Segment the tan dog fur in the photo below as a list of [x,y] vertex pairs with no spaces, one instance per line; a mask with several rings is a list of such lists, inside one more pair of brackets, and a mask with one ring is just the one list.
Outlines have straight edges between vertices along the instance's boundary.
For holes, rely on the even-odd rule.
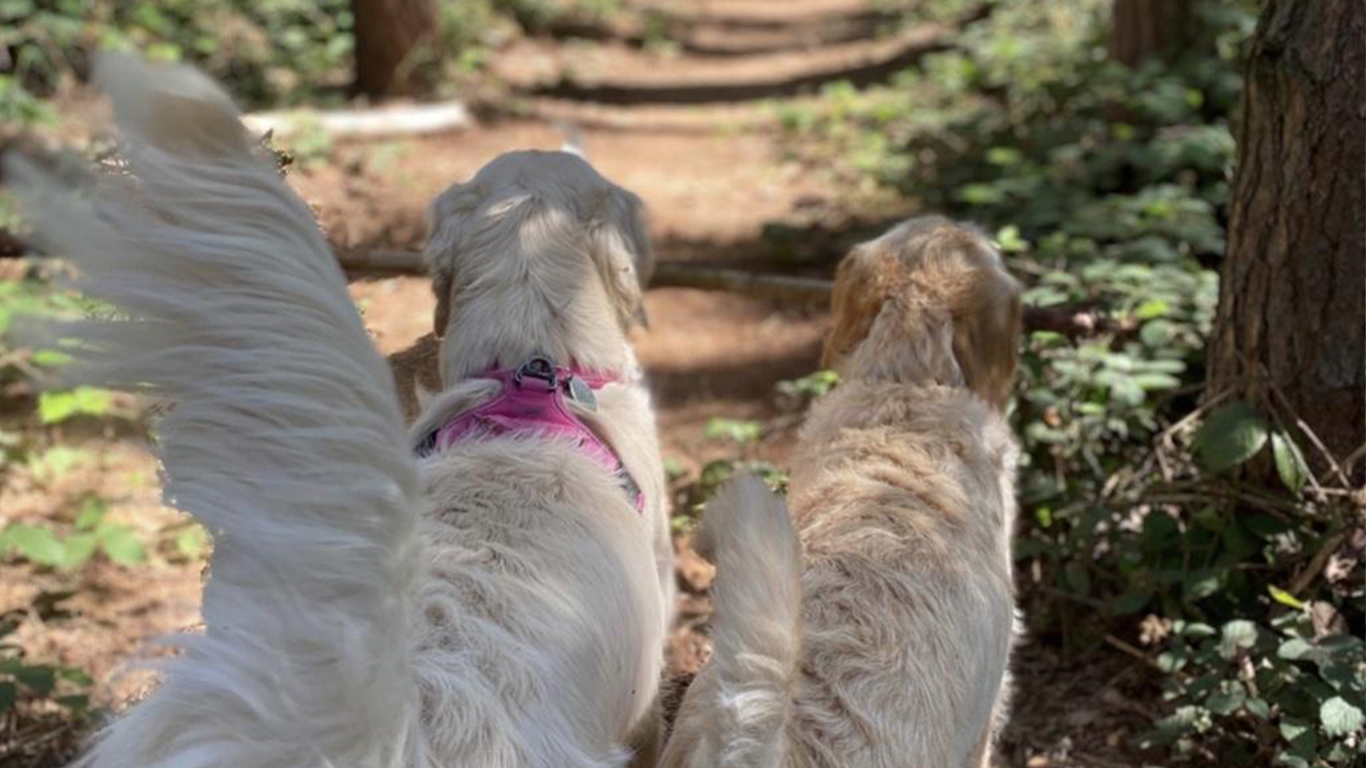
[[[725,766],[975,768],[989,764],[992,741],[1006,707],[1007,663],[1016,628],[1009,540],[1015,513],[1013,482],[1017,450],[1003,415],[1016,367],[1020,327],[1019,288],[983,236],[938,217],[912,220],[851,251],[839,268],[833,300],[834,326],[827,340],[824,360],[841,374],[841,384],[814,406],[801,435],[788,499],[806,563],[772,567],[791,546],[772,524],[772,503],[727,496],[707,511],[717,556],[715,654],[686,697],[662,762],[668,768]],[[737,591],[778,593],[800,571],[800,612],[774,599],[765,609],[724,612],[724,596]],[[770,531],[759,552],[729,550],[714,539],[747,528]]]

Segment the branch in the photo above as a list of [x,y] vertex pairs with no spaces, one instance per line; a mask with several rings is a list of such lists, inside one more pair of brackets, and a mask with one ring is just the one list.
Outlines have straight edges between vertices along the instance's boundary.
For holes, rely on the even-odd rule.
[[660,264],[656,268],[649,288],[687,288],[728,292],[798,304],[829,304],[832,287],[831,281],[815,278],[772,275],[728,269],[695,267],[681,264]]
[[473,127],[473,118],[464,103],[452,101],[428,104],[401,105],[362,110],[313,111],[309,110],[258,112],[245,115],[242,121],[255,133],[271,132],[279,136],[315,127],[333,138],[372,138],[382,136],[409,136],[445,132]]

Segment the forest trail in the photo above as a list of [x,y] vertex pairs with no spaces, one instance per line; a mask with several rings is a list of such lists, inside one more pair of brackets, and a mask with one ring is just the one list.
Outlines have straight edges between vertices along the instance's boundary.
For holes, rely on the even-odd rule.
[[[466,179],[501,151],[559,148],[572,133],[601,173],[645,199],[658,260],[827,276],[853,236],[837,184],[785,157],[778,128],[779,102],[801,105],[823,84],[840,80],[872,83],[949,42],[952,30],[938,23],[893,23],[896,15],[868,0],[698,0],[694,2],[640,0],[606,26],[551,29],[546,36],[523,40],[496,54],[489,67],[512,91],[477,112],[495,112],[466,130],[436,136],[341,143],[324,163],[302,162],[289,178],[316,211],[333,241],[346,248],[421,248],[424,206],[446,186]],[[825,307],[791,307],[736,295],[659,288],[646,295],[650,326],[634,339],[655,388],[667,456],[693,474],[709,459],[733,454],[731,447],[701,436],[712,416],[764,420],[773,416],[773,385],[816,370]],[[430,329],[431,296],[424,278],[358,279],[353,290],[383,351],[399,351]],[[765,436],[754,456],[781,461],[792,429],[778,429]],[[667,28],[674,45],[664,50],[647,39],[650,26]]]
[[[484,116],[468,129],[420,137],[325,141],[311,150],[297,138],[289,181],[316,212],[331,241],[344,248],[421,248],[426,204],[449,185],[466,180],[499,153],[522,149],[557,149],[574,133],[590,161],[606,176],[645,199],[658,260],[828,277],[847,246],[872,234],[887,220],[886,211],[855,216],[840,184],[826,169],[797,163],[785,155],[780,127],[781,109],[809,107],[821,85],[839,81],[871,85],[953,43],[954,26],[918,20],[875,0],[626,0],[627,13],[602,26],[551,28],[546,36],[519,41],[496,55],[490,66],[512,88],[476,112]],[[645,296],[650,325],[632,337],[652,383],[666,461],[689,480],[709,462],[741,453],[733,444],[703,436],[708,422],[717,417],[762,421],[768,427],[759,442],[742,450],[744,457],[782,465],[794,439],[798,416],[783,410],[774,385],[815,371],[827,318],[825,307],[782,306],[762,299],[684,289],[653,289]],[[30,625],[15,638],[35,655],[91,671],[100,703],[117,703],[145,691],[147,675],[116,676],[152,636],[184,630],[198,620],[199,564],[157,554],[152,565],[131,571],[94,561],[85,578],[100,589],[82,589],[63,605],[88,621]],[[1106,683],[1124,672],[1108,667],[1060,677],[1052,658],[1025,657],[1016,666],[1022,690],[1047,689],[1054,704],[1017,715],[1006,735],[1002,765],[1025,765],[1022,754],[1071,749],[1059,711],[1068,701],[1112,695]],[[356,278],[351,290],[379,347],[386,354],[400,351],[431,330],[434,303],[426,277]],[[159,505],[151,461],[109,435],[90,436],[105,445],[97,491],[121,503],[154,536],[183,524]],[[693,672],[706,659],[709,569],[680,539],[681,625],[667,651],[673,673]],[[37,591],[60,589],[56,575],[17,583],[0,567],[0,604],[28,605]],[[11,501],[38,510],[50,488]],[[1089,765],[1065,760],[1028,765]]]

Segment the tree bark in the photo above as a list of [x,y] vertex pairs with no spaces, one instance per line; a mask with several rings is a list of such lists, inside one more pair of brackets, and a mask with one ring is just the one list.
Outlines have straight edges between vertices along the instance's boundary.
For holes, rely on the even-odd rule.
[[[1221,269],[1220,299],[1210,346],[1208,397],[1229,389],[1292,425],[1301,418],[1339,462],[1366,443],[1366,47],[1366,4],[1359,0],[1267,0],[1251,45],[1237,135],[1239,148],[1232,193],[1227,251]],[[1295,435],[1319,475],[1331,464],[1300,435]],[[1360,484],[1362,470],[1347,468]]]
[[355,40],[356,92],[374,98],[379,98],[389,93],[397,84],[395,80],[401,66],[414,47],[434,30],[436,19],[434,0],[352,0],[351,5],[354,18]]
[[1179,53],[1190,37],[1191,17],[1189,0],[1114,0],[1109,50],[1110,59],[1134,68],[1153,55],[1168,58]]

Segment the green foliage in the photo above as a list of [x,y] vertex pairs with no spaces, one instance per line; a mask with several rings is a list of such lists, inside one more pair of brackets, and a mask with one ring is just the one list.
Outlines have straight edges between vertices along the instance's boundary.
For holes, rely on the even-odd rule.
[[1195,446],[1202,464],[1208,472],[1217,473],[1226,471],[1244,463],[1261,450],[1269,438],[1267,425],[1258,413],[1246,403],[1235,402],[1215,410],[1204,422],[1195,439]]
[[102,416],[110,412],[112,405],[112,394],[106,390],[82,386],[70,391],[56,392],[44,392],[39,395],[38,406],[39,421],[44,424],[55,424],[80,415]]
[[709,420],[704,430],[704,436],[711,440],[727,439],[741,446],[758,442],[762,434],[762,424],[756,421],[717,417]]
[[1363,709],[1366,705],[1366,641],[1349,634],[1319,635],[1307,608],[1278,616],[1262,624],[1244,619],[1226,621],[1219,630],[1200,622],[1177,622],[1158,662],[1169,671],[1164,694],[1174,709],[1145,738],[1149,744],[1170,745],[1179,758],[1202,762],[1214,760],[1223,765],[1343,766],[1359,764],[1366,756]]
[[233,94],[248,106],[340,97],[351,76],[352,22],[349,0],[101,0],[3,0],[0,4],[0,47],[12,51],[13,65],[7,85],[0,82],[0,115],[28,108],[34,94],[48,96],[88,69],[90,53],[98,48],[137,49],[160,59],[192,61],[216,78],[229,83]]
[[838,374],[831,370],[820,370],[797,379],[778,382],[775,388],[780,397],[792,399],[799,403],[804,404],[827,393],[837,385],[839,380]]
[[105,521],[107,506],[103,500],[96,498],[87,498],[80,510],[68,535],[60,536],[50,528],[26,523],[12,523],[0,530],[0,556],[18,555],[37,565],[73,571],[83,565],[97,552],[101,552],[113,562],[127,566],[140,564],[146,560],[145,546],[129,526]]
[[25,659],[21,649],[7,639],[20,625],[23,613],[16,611],[0,615],[0,717],[19,705],[31,702],[50,702],[61,707],[80,720],[87,715],[89,704],[88,688],[94,683],[88,675],[79,669],[57,665],[32,663]]

